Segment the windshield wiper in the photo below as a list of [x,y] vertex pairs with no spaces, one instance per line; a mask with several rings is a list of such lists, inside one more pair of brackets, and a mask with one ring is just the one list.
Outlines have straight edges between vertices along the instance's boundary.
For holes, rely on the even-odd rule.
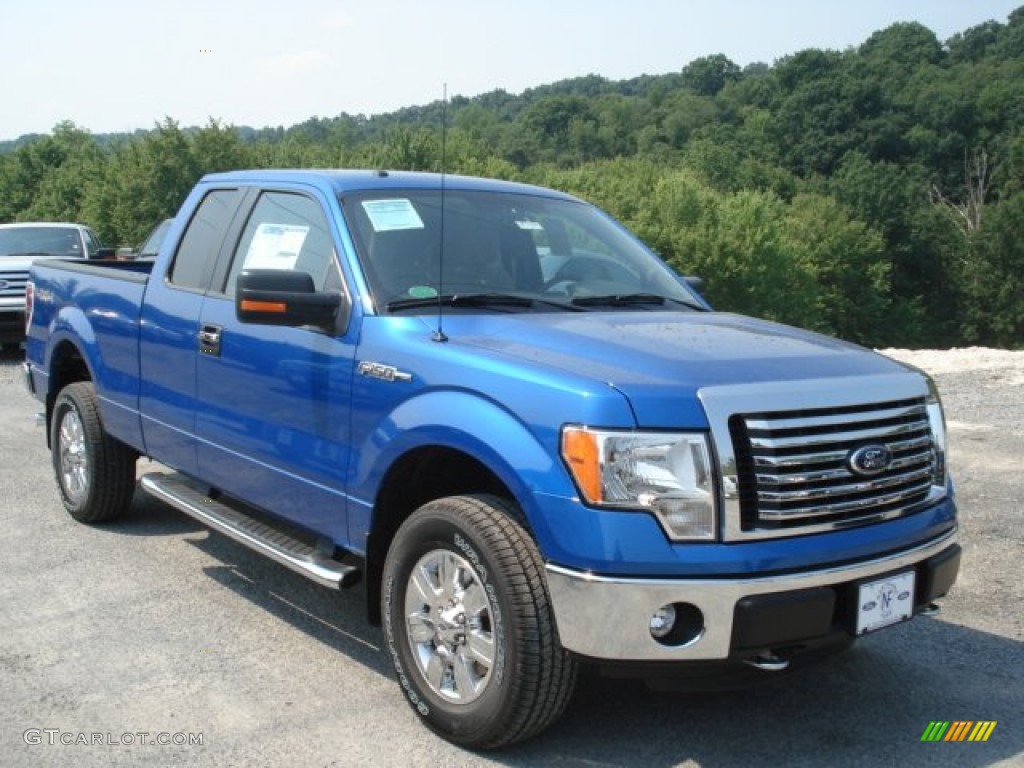
[[631,294],[614,294],[590,296],[581,296],[572,298],[571,303],[577,306],[617,306],[656,305],[663,305],[666,300],[664,296],[648,293],[633,293]]
[[680,298],[668,297],[651,293],[631,293],[629,294],[614,294],[576,297],[571,300],[574,305],[581,307],[592,307],[603,306],[618,307],[656,305],[660,306],[668,302],[674,303],[704,312],[704,307],[697,304]]
[[21,252],[14,252],[5,254],[6,256],[15,257],[49,256],[61,256],[61,254],[57,254],[45,251],[25,251]]
[[494,293],[475,293],[471,294],[447,294],[439,296],[399,299],[388,302],[386,306],[388,312],[398,310],[437,306],[441,305],[448,306],[484,307],[491,306],[530,307],[535,303],[532,299],[512,294]]

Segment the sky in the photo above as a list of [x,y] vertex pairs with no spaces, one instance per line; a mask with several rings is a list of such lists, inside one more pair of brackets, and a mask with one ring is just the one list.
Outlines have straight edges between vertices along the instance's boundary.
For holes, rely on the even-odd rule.
[[511,93],[568,78],[595,73],[614,80],[678,71],[695,58],[720,52],[736,63],[769,62],[807,48],[847,49],[895,22],[916,21],[933,30],[941,41],[989,19],[1003,22],[1024,0],[248,0],[0,0],[0,70],[4,75],[0,92],[0,142],[28,133],[48,133],[64,119],[96,134],[147,129],[169,116],[183,126],[206,124],[211,118],[234,125],[287,127],[313,117],[333,117],[341,113],[374,115],[438,100],[446,83],[449,94],[469,97],[501,88]]

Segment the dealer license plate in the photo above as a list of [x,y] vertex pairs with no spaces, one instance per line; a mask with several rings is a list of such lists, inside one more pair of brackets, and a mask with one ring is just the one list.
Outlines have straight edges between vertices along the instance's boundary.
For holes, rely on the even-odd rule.
[[911,618],[913,614],[915,571],[909,571],[860,585],[856,629],[856,634],[861,635]]

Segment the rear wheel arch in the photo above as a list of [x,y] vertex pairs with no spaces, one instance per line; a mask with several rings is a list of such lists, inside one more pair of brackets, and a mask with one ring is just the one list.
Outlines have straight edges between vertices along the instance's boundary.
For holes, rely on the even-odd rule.
[[57,344],[50,357],[48,368],[49,373],[48,388],[45,403],[46,407],[47,447],[51,449],[51,427],[54,405],[61,392],[71,383],[94,380],[92,373],[84,356],[75,344],[68,340],[63,340]]

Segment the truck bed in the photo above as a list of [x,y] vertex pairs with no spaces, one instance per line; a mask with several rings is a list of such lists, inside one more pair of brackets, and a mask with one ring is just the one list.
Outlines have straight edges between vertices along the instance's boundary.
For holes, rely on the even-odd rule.
[[[32,277],[34,294],[33,321],[26,343],[27,359],[34,360],[44,353],[52,355],[65,338],[69,343],[85,344],[84,355],[96,386],[105,425],[110,434],[137,448],[143,448],[138,413],[140,376],[138,344],[141,306],[153,262],[49,260],[33,266]],[[51,369],[48,359],[45,365],[33,368],[34,384],[38,391],[47,391]]]

